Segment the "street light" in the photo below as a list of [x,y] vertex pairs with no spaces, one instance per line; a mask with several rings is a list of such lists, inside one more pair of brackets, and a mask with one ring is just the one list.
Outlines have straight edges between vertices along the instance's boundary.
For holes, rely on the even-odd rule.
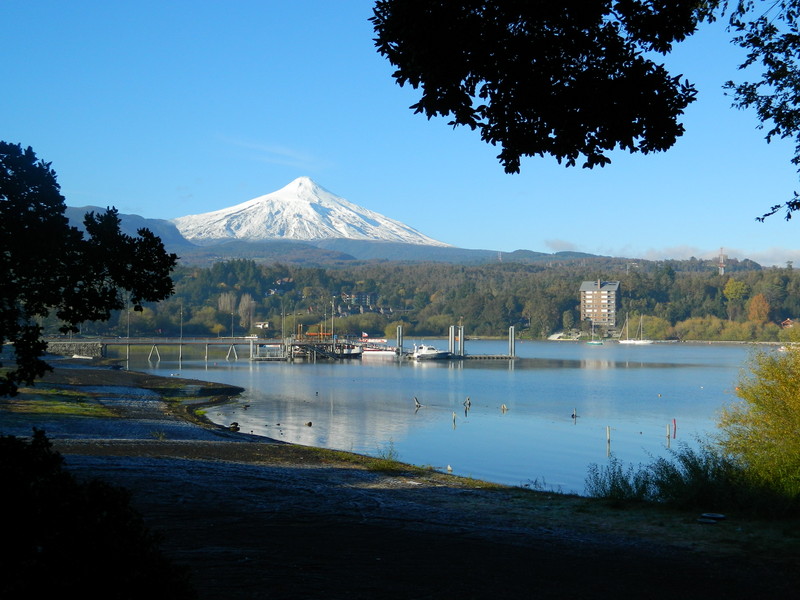
[[183,305],[181,300],[179,313],[180,315],[180,332],[179,355],[179,363],[183,362],[182,361],[182,353],[183,331],[183,324],[182,326],[183,318]]

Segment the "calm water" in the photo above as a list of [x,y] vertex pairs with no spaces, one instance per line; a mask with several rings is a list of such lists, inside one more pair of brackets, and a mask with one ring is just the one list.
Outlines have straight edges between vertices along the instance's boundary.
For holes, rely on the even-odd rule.
[[[160,363],[131,363],[131,368],[235,384],[248,390],[232,404],[212,409],[208,417],[221,424],[239,423],[242,431],[302,444],[376,455],[391,449],[405,462],[443,469],[450,465],[454,473],[517,486],[533,481],[569,492],[582,493],[589,463],[606,464],[608,451],[627,463],[645,463],[681,442],[693,445],[698,435],[713,431],[719,407],[735,400],[732,389],[753,348],[746,345],[657,344],[637,347],[607,343],[601,346],[564,342],[517,342],[518,361],[463,361],[424,363],[375,358],[335,363],[251,363],[242,348],[239,361],[225,361],[224,351],[214,360],[185,360],[178,366],[176,351],[164,348]],[[470,354],[504,354],[507,342],[470,341],[465,351]],[[466,412],[463,403],[469,395],[472,407]],[[415,411],[414,396],[425,406]]]

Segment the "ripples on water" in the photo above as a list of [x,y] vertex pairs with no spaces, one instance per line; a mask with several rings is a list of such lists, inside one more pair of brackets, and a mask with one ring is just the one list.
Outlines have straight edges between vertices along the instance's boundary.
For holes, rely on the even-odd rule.
[[[324,361],[313,363],[249,362],[240,351],[241,360],[229,362],[222,356],[215,360],[169,361],[170,352],[165,347],[160,363],[130,365],[148,370],[240,385],[248,390],[234,402],[211,410],[208,417],[223,425],[238,421],[242,431],[302,444],[375,455],[391,449],[405,462],[442,469],[451,464],[454,473],[518,486],[532,481],[569,492],[582,493],[589,463],[605,464],[610,431],[610,450],[624,462],[645,463],[680,442],[694,444],[696,437],[712,431],[720,406],[735,399],[731,392],[752,348],[746,345],[657,344],[632,348],[611,343],[600,346],[563,342],[517,342],[518,360],[475,360],[426,363],[373,358],[335,363]],[[504,342],[476,341],[467,343],[468,354],[502,354],[508,349]],[[414,396],[424,405],[415,410]],[[471,404],[467,411],[463,403],[468,396]]]

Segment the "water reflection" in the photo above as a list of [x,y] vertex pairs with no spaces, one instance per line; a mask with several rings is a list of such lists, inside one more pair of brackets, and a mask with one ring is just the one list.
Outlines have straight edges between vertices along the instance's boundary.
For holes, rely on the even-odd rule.
[[[375,454],[391,443],[403,461],[443,468],[450,464],[454,473],[518,485],[532,479],[575,492],[581,492],[588,463],[603,461],[609,452],[626,462],[646,462],[680,441],[692,443],[695,437],[712,429],[718,408],[730,399],[738,372],[750,352],[747,347],[671,345],[667,347],[646,347],[639,353],[622,348],[606,347],[590,352],[575,344],[526,343],[516,346],[521,356],[516,360],[471,360],[431,362],[361,360],[343,363],[278,363],[182,361],[181,375],[245,386],[247,392],[233,403],[212,409],[208,417],[221,424],[239,422],[241,430],[296,443]],[[471,352],[498,353],[490,344],[471,343]],[[176,366],[162,363],[150,367],[154,372],[171,372]]]

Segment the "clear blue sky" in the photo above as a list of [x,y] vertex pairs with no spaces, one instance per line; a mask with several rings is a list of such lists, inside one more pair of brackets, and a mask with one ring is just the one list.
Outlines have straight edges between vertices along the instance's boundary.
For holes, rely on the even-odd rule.
[[403,222],[436,239],[460,247],[510,251],[524,249],[546,252],[569,249],[601,254],[655,259],[715,256],[721,247],[728,255],[769,264],[800,263],[800,217],[787,223],[778,215],[762,225],[753,219],[800,188],[788,141],[767,145],[752,113],[731,109],[720,84],[736,75],[737,53],[718,26],[690,40],[665,62],[697,84],[701,97],[685,115],[686,135],[667,153],[649,156],[617,154],[608,168],[591,170],[560,167],[553,158],[525,158],[520,175],[506,175],[495,157],[499,150],[481,142],[475,131],[451,129],[443,119],[429,121],[407,109],[418,96],[393,82],[391,65],[373,50],[370,0],[133,1],[4,0],[0,7],[0,35],[5,53],[0,65],[0,139],[31,147],[55,169],[69,206],[116,206],[121,212],[166,219],[224,208],[270,192],[304,175],[345,199]]

